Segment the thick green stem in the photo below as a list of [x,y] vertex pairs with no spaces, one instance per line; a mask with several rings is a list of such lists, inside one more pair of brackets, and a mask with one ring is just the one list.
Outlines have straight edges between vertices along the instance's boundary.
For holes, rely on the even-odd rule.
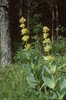
[[48,100],[47,91],[46,86],[44,87],[46,96],[46,100]]

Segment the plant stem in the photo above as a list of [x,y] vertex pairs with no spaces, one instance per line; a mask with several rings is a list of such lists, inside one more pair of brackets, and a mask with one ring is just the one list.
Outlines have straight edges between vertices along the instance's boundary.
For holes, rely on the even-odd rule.
[[44,87],[46,96],[46,100],[48,100],[47,94],[47,90],[45,85]]

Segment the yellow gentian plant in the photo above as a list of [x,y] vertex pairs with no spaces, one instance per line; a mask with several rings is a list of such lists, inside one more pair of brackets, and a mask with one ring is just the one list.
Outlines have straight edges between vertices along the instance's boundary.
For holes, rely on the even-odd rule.
[[50,68],[50,70],[51,74],[55,74],[56,70],[56,67],[53,67],[52,63],[54,59],[54,56],[51,55],[50,52],[52,48],[51,42],[52,44],[52,42],[49,37],[49,28],[46,26],[44,26],[43,29],[43,40],[44,52],[45,56],[44,54],[43,59],[49,64]]

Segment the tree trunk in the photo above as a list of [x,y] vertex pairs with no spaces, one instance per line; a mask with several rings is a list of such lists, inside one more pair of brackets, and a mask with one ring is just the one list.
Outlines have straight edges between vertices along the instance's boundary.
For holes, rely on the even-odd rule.
[[54,18],[55,20],[54,13],[54,9],[53,5],[51,9],[52,13],[52,42],[54,38]]
[[21,0],[19,0],[20,7],[19,8],[19,17],[20,19],[23,15],[22,8],[23,1]]
[[8,13],[7,8],[8,2],[5,0],[0,0],[0,65],[3,66],[7,64],[10,64],[11,62],[11,42],[9,32],[9,24]]
[[27,7],[28,5],[27,10],[27,27],[30,32],[30,0],[27,0]]
[[55,6],[56,10],[56,29],[57,27],[56,31],[56,35],[58,38],[58,12],[57,1],[56,2]]

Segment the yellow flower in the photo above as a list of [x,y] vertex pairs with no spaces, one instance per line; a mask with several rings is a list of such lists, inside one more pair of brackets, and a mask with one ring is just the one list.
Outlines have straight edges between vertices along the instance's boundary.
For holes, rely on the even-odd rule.
[[50,45],[46,45],[44,48],[45,53],[46,52],[49,52],[51,50],[51,46]]
[[27,49],[29,49],[31,45],[30,44],[26,44],[25,47]]
[[22,35],[27,34],[29,32],[27,28],[25,28],[21,30]]
[[25,24],[21,24],[20,26],[21,28],[25,28]]
[[29,38],[29,37],[30,36],[26,35],[22,37],[22,40],[25,42],[27,42]]
[[48,56],[43,57],[45,61],[46,60],[49,61],[53,61],[54,57],[50,55]]
[[20,23],[22,23],[26,22],[26,20],[23,16],[20,20]]
[[47,44],[52,42],[51,41],[49,38],[46,39],[42,42],[46,44],[47,42]]
[[43,27],[43,32],[45,33],[49,32],[49,28],[46,26]]
[[52,66],[50,70],[52,74],[55,74],[56,72],[56,66]]
[[43,33],[43,38],[45,39],[50,35],[48,33]]

